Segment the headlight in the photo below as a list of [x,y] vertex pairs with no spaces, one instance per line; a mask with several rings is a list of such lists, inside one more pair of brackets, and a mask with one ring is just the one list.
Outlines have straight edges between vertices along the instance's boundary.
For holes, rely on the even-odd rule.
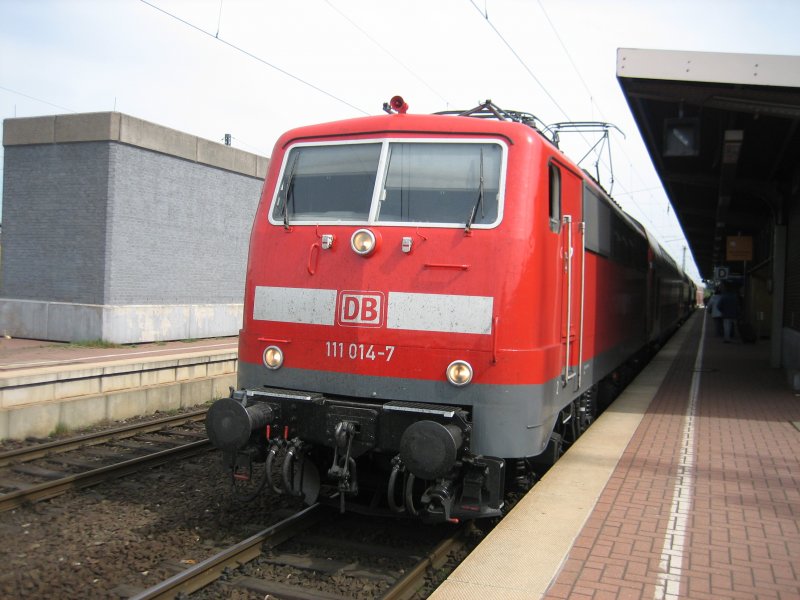
[[353,251],[362,256],[366,256],[373,252],[376,246],[376,238],[374,233],[367,229],[361,229],[354,232],[351,238],[351,247]]
[[280,368],[282,365],[284,358],[282,350],[276,346],[268,346],[263,353],[263,362],[266,367],[273,370]]
[[456,360],[449,365],[446,370],[446,377],[450,383],[456,386],[463,386],[469,384],[473,376],[473,370],[470,364],[462,360]]

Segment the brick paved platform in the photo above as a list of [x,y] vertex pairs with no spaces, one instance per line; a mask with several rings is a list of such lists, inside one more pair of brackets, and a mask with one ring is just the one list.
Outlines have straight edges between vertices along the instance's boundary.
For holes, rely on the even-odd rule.
[[[627,445],[596,500],[576,486],[573,494],[594,505],[586,518],[575,512],[576,535],[569,534],[569,517],[563,519],[569,553],[544,575],[532,576],[543,564],[536,556],[543,548],[558,555],[558,545],[536,520],[552,509],[544,502],[524,506],[534,489],[507,518],[525,519],[528,524],[512,526],[525,536],[516,553],[497,545],[505,520],[472,555],[475,565],[462,565],[432,597],[438,599],[495,598],[599,599],[636,598],[673,599],[800,598],[800,430],[800,399],[787,387],[781,371],[769,368],[769,342],[726,344],[714,335],[711,321],[699,310],[677,336],[675,355]],[[489,561],[507,567],[495,576],[472,577]],[[601,418],[613,423],[637,409],[620,410],[614,406]],[[549,484],[559,485],[561,459]],[[583,447],[582,463],[592,456]]]

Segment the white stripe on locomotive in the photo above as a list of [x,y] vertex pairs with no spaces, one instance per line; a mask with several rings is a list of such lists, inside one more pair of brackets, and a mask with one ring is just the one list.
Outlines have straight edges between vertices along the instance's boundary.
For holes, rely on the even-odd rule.
[[[490,335],[492,330],[493,297],[481,296],[389,292],[386,325],[387,329]],[[255,292],[253,319],[299,324],[334,325],[338,290],[257,286]]]

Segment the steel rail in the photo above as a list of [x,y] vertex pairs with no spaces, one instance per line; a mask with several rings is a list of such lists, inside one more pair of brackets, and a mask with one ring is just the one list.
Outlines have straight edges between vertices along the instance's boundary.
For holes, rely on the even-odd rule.
[[109,479],[120,477],[141,470],[146,467],[151,467],[168,462],[185,458],[213,449],[209,440],[205,439],[121,462],[39,484],[23,489],[0,495],[0,513],[20,506],[27,502],[39,501],[57,496],[70,490],[91,486]]
[[0,453],[0,468],[15,463],[25,462],[45,457],[52,454],[65,452],[85,446],[94,445],[107,442],[113,439],[122,439],[145,433],[151,433],[162,429],[200,420],[207,412],[207,408],[188,413],[162,418],[157,420],[110,429],[86,435],[35,445],[37,446],[16,449]]
[[382,596],[380,600],[406,600],[412,597],[425,583],[425,576],[428,568],[439,569],[445,564],[448,554],[459,547],[462,543],[462,539],[465,533],[471,525],[470,521],[468,524],[462,526],[452,535],[440,543],[429,555],[425,557],[403,577],[399,580]]
[[240,566],[260,556],[262,552],[262,546],[269,538],[293,528],[305,527],[313,523],[322,506],[318,503],[308,507],[286,519],[263,530],[227,549],[196,564],[160,583],[134,596],[130,600],[174,599],[180,593],[189,594],[217,580],[225,568]]

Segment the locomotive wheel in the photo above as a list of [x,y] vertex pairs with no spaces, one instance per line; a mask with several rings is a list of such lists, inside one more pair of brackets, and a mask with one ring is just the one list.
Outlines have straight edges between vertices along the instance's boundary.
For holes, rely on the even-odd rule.
[[578,406],[577,411],[578,418],[577,422],[578,426],[578,435],[584,433],[594,421],[597,415],[597,401],[596,388],[592,387],[586,392],[576,401]]
[[[555,433],[559,434],[563,444],[568,448],[577,438],[580,434],[578,420],[578,400],[575,400],[561,410],[558,417],[556,425]],[[564,454],[562,449],[557,456]]]
[[560,435],[564,445],[568,447],[576,441],[589,427],[593,422],[597,414],[597,398],[594,387],[593,387],[561,410],[556,424],[555,433]]

